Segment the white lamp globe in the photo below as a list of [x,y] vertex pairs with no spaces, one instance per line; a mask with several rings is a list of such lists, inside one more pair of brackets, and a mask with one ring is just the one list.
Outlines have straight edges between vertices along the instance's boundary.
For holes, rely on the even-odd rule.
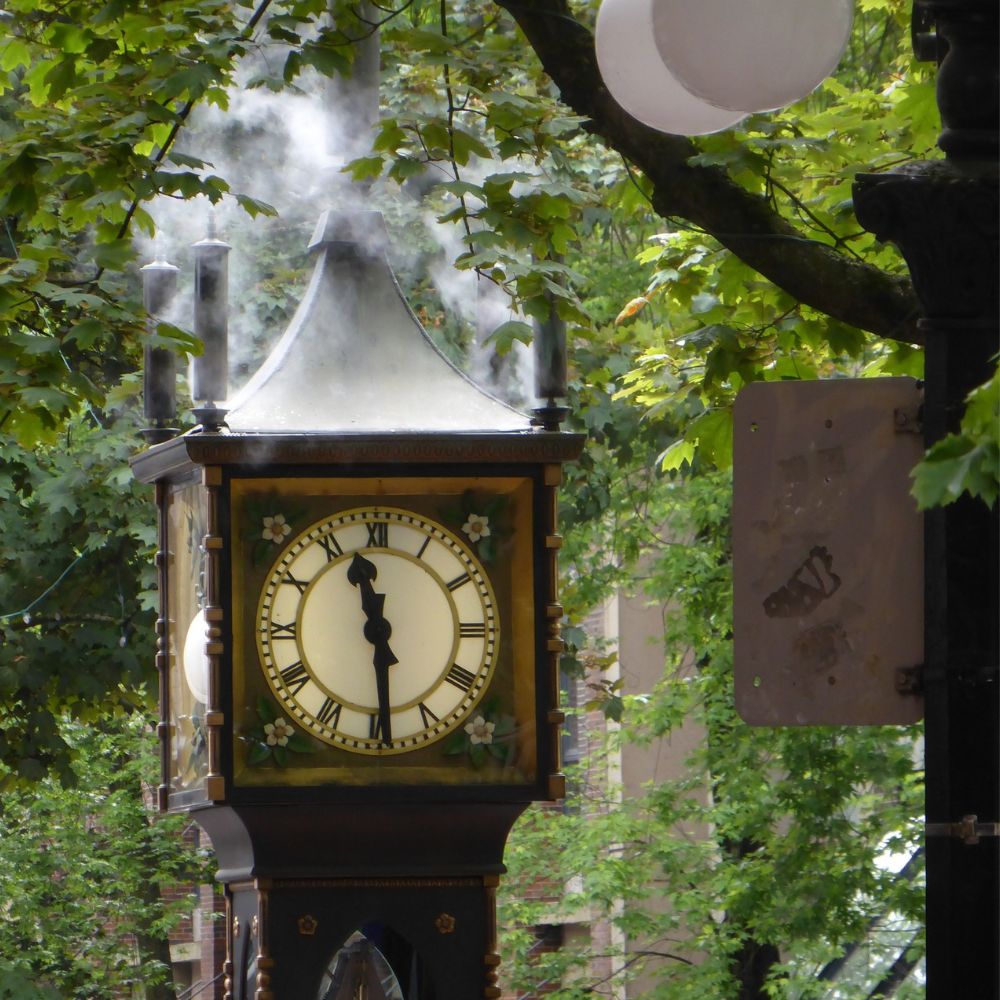
[[208,624],[203,609],[196,614],[187,631],[182,654],[182,665],[187,686],[197,701],[204,705],[208,705],[208,693],[210,664],[205,651]]
[[773,110],[792,103],[812,92],[836,67],[849,39],[853,16],[853,0],[652,0],[653,16],[652,34],[656,49],[672,75],[694,95],[715,106],[745,113]]
[[657,48],[653,35],[653,13],[656,0],[604,0],[598,13],[595,31],[595,43],[598,66],[605,85],[616,102],[633,117],[659,131],[680,135],[708,134],[730,127],[744,117],[744,113],[720,109],[693,95],[680,84],[667,68]]

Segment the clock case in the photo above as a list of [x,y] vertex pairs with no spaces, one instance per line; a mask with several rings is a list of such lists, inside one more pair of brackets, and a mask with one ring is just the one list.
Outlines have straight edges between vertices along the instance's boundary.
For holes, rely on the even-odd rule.
[[[161,605],[157,623],[161,718],[159,728],[161,772],[158,799],[161,810],[190,811],[221,805],[265,806],[307,804],[467,802],[523,803],[561,798],[565,787],[559,760],[560,728],[564,718],[558,707],[561,605],[557,601],[557,492],[562,464],[579,453],[579,436],[554,432],[441,435],[360,435],[349,438],[312,435],[192,432],[148,449],[132,461],[137,478],[155,484],[159,519],[158,573]],[[236,776],[237,705],[233,695],[240,686],[239,671],[261,673],[256,647],[234,664],[234,636],[241,623],[233,620],[235,588],[232,553],[232,488],[237,481],[356,480],[426,481],[443,478],[480,483],[521,476],[531,484],[531,583],[533,592],[531,662],[517,664],[518,671],[530,670],[534,689],[533,778],[522,782],[443,781],[407,775],[397,783],[362,784],[335,782],[301,783],[294,778],[299,767],[308,770],[308,756],[289,754],[283,769],[272,764],[271,782],[264,787],[240,782]],[[205,616],[208,700],[197,737],[179,731],[177,697],[187,687],[182,676],[183,610],[170,603],[194,607],[189,573],[179,566],[177,551],[196,544],[200,555],[198,602]],[[199,540],[174,538],[183,527],[169,508],[180,494],[204,516],[204,536]],[[178,782],[178,744],[186,739],[199,745],[200,763],[195,780]],[[242,600],[245,614],[256,599]],[[284,547],[275,545],[271,560]]]
[[[160,681],[161,810],[188,811],[211,838],[226,896],[224,991],[235,1000],[298,1000],[316,996],[325,971],[356,931],[406,943],[394,960],[396,972],[422,965],[428,984],[406,988],[412,1000],[462,1000],[500,996],[495,898],[507,833],[530,802],[563,797],[559,765],[558,659],[563,647],[556,587],[556,495],[563,463],[579,456],[584,437],[559,431],[558,385],[538,393],[549,401],[529,418],[486,393],[442,356],[405,302],[386,257],[387,236],[378,213],[325,212],[309,243],[317,258],[312,278],[290,325],[263,365],[221,411],[206,392],[196,430],[164,442],[166,416],[157,417],[158,441],[131,461],[137,478],[155,485],[159,517],[157,659]],[[528,652],[516,666],[534,689],[530,737],[535,765],[531,780],[518,783],[446,782],[415,768],[396,784],[308,783],[293,753],[272,785],[248,788],[237,781],[233,749],[238,726],[235,678],[260,670],[257,654],[234,658],[234,638],[258,604],[236,599],[241,573],[233,571],[233,492],[250,480],[307,480],[352,481],[453,478],[525,477],[532,487],[530,546],[531,614],[518,627]]]

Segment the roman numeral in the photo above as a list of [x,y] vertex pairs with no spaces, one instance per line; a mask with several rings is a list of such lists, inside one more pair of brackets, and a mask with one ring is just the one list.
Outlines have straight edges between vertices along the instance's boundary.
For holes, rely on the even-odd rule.
[[343,554],[343,550],[333,535],[325,535],[318,538],[318,543],[324,550],[326,554],[328,562]]
[[272,621],[270,624],[270,636],[271,640],[289,639],[294,640],[296,637],[296,622],[292,622],[287,624],[282,624]]
[[475,675],[457,664],[454,664],[448,672],[445,679],[450,683],[464,691],[469,691],[475,679]]
[[416,558],[422,558],[423,554],[428,546],[431,540],[430,536],[426,536],[421,546],[416,555]]
[[308,585],[309,581],[305,581],[295,578],[291,572],[288,572],[281,581],[281,584],[285,584],[295,586],[299,593],[303,594]]
[[316,715],[317,720],[324,725],[328,725],[335,729],[338,726],[342,708],[343,706],[329,697],[327,697],[320,708]]
[[459,631],[460,637],[485,637],[485,623],[477,622],[461,622],[459,625]]
[[368,532],[367,547],[388,547],[388,523],[383,521],[378,521],[366,524]]
[[422,724],[425,728],[431,728],[432,723],[440,721],[438,716],[435,715],[422,701],[418,706],[421,714]]
[[464,573],[445,584],[450,591],[454,591],[470,581],[471,577],[468,573]]
[[374,740],[385,743],[382,733],[382,728],[379,713],[376,712],[369,715],[369,739]]
[[301,660],[296,662],[282,669],[280,673],[283,683],[292,695],[297,695],[300,690],[312,680]]

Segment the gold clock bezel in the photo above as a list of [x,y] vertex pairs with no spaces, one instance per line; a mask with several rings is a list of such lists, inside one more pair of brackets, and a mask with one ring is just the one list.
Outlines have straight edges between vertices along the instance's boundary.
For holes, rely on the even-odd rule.
[[[379,504],[344,509],[318,519],[289,540],[269,568],[258,602],[256,617],[257,650],[264,675],[272,691],[299,726],[311,736],[352,753],[380,755],[403,754],[434,743],[453,733],[473,712],[485,695],[493,676],[502,629],[497,601],[489,574],[472,549],[457,534],[429,516],[405,508]],[[275,593],[297,558],[313,545],[322,547],[321,539],[337,532],[332,526],[345,527],[384,523],[390,528],[395,521],[425,534],[428,543],[434,540],[450,549],[466,569],[475,586],[483,613],[483,650],[475,669],[464,663],[460,667],[474,678],[463,696],[436,724],[386,743],[374,737],[353,736],[322,721],[296,698],[299,692],[284,682],[277,652],[273,647],[271,610],[274,605]],[[452,630],[450,653],[435,680],[421,694],[391,707],[393,716],[422,705],[447,679],[458,665],[456,655],[461,639],[459,614],[448,582],[413,554],[398,548],[365,546],[339,551],[305,586],[295,603],[304,611],[319,579],[355,553],[387,553],[420,566],[444,593],[451,612]],[[355,715],[372,715],[377,707],[352,703],[326,684],[304,648],[300,634],[294,640],[299,661],[310,681],[337,704]]]

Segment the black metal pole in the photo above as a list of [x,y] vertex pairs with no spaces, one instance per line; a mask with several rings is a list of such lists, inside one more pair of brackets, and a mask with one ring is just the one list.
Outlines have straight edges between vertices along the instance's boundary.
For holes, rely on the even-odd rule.
[[[966,495],[949,506],[927,511],[925,523],[925,660],[922,679],[925,701],[927,1000],[953,1000],[960,997],[994,1000],[1000,995],[1000,708],[998,688],[998,551],[998,511]],[[1000,340],[998,325],[998,11],[996,0],[918,0],[914,5],[914,43],[919,57],[939,59],[938,100],[943,128],[939,141],[947,159],[910,165],[899,173],[858,176],[855,186],[855,209],[860,223],[879,237],[897,244],[907,261],[925,314],[919,325],[926,338],[924,428],[928,445],[958,428],[968,391],[990,378]]]

